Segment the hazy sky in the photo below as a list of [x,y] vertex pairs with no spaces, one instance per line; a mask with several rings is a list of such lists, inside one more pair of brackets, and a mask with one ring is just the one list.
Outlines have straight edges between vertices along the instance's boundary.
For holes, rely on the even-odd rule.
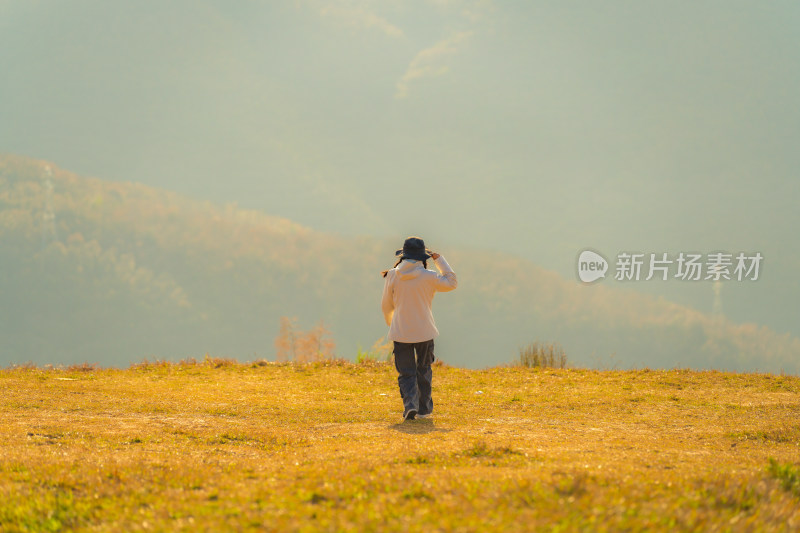
[[[800,184],[800,2],[665,2],[313,1],[281,2],[0,0],[0,151],[47,159],[68,170],[112,180],[137,181],[201,198],[265,210],[324,231],[397,237],[420,233],[436,249],[463,244],[515,253],[574,279],[577,253],[588,246],[613,259],[618,252],[761,252],[765,257],[760,281],[724,284],[721,293],[724,313],[738,322],[755,322],[800,336],[800,247],[798,243]],[[647,291],[711,312],[712,284],[674,281],[626,284],[628,288]]]

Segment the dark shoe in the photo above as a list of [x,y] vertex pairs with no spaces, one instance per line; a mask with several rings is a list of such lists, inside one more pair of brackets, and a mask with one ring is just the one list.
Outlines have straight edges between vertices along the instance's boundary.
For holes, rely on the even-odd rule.
[[432,417],[432,413],[428,413],[426,414],[418,414],[417,417],[420,418],[427,418]]
[[415,419],[417,412],[417,410],[412,408],[405,412],[403,416],[404,420],[411,420]]

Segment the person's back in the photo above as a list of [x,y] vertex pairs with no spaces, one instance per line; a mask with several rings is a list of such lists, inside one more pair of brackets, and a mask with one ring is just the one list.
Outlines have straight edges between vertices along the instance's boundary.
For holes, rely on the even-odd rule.
[[457,285],[455,274],[443,258],[438,255],[437,266],[444,273],[440,275],[425,268],[422,263],[414,260],[405,260],[387,274],[386,285],[389,294],[385,295],[387,301],[383,302],[383,309],[386,321],[390,328],[388,339],[395,341],[410,343],[433,339],[439,335],[432,312],[432,302],[436,291],[444,292],[454,290]]
[[[398,382],[404,405],[404,418],[414,418],[418,412],[423,417],[430,415],[432,411],[431,387],[432,373],[430,366],[434,361],[433,341],[439,334],[432,313],[432,303],[435,293],[450,291],[457,287],[457,276],[442,255],[427,251],[422,240],[414,236],[406,239],[403,250],[397,250],[396,255],[403,254],[393,269],[383,272],[385,280],[382,302],[382,310],[389,329],[388,339],[394,342],[395,365],[399,373]],[[433,258],[439,274],[426,268],[428,258]]]

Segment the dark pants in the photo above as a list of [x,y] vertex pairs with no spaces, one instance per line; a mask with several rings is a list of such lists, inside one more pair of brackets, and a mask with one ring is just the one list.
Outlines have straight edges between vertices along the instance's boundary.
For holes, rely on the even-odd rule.
[[410,343],[394,342],[394,358],[396,368],[399,374],[398,381],[401,397],[403,401],[405,412],[414,408],[419,414],[423,415],[431,413],[433,408],[433,402],[431,397],[432,387],[432,375],[431,364],[435,361],[434,352],[434,341],[432,339],[424,342]]

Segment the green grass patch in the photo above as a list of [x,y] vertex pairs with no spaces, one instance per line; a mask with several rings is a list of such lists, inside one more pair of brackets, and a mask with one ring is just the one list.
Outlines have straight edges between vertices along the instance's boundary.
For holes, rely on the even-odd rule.
[[800,496],[800,465],[796,464],[782,463],[770,457],[768,469],[768,473],[774,478],[779,481],[784,490],[792,492],[796,495]]

